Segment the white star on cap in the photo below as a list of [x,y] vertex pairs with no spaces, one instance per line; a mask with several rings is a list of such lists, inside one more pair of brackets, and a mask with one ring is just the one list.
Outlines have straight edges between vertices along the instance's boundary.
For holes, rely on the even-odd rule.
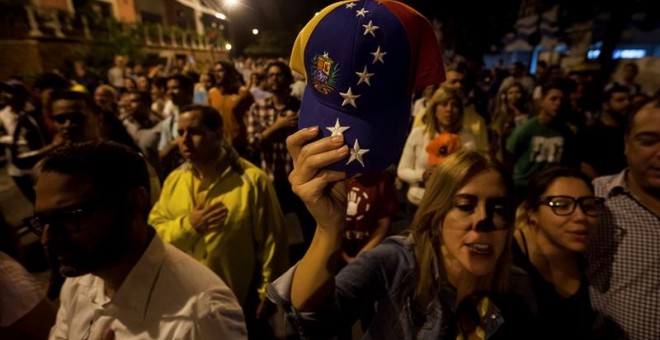
[[375,30],[380,28],[378,27],[380,26],[373,25],[373,23],[371,19],[367,25],[362,25],[365,29],[363,35],[371,34],[374,38],[375,36]]
[[388,53],[386,52],[381,52],[381,49],[379,45],[377,49],[375,52],[369,53],[372,54],[374,56],[374,60],[373,60],[372,64],[374,64],[378,61],[379,61],[384,64],[383,56]]
[[352,9],[355,5],[356,7],[356,3],[355,2],[351,2],[351,3],[346,4],[345,8],[350,9]]
[[363,7],[363,8],[357,11],[356,12],[356,17],[360,16],[365,17],[366,14],[370,12],[367,10]]
[[347,165],[356,160],[364,167],[365,166],[363,158],[363,155],[370,151],[369,149],[361,149],[359,143],[358,139],[356,139],[354,145],[352,149],[350,149],[350,156],[348,162],[346,163]]
[[344,93],[340,92],[340,94],[344,99],[342,103],[342,107],[349,104],[356,108],[355,99],[356,99],[362,95],[353,95],[352,91],[350,86],[347,91],[347,92]]
[[343,135],[343,131],[344,132],[349,129],[350,129],[350,126],[341,126],[339,120],[337,119],[334,127],[326,127],[326,129],[330,131],[332,133],[331,136],[336,136]]
[[374,75],[374,73],[368,73],[367,67],[365,64],[364,69],[362,72],[356,72],[356,73],[360,78],[357,84],[358,85],[362,83],[365,83],[370,86],[370,77]]

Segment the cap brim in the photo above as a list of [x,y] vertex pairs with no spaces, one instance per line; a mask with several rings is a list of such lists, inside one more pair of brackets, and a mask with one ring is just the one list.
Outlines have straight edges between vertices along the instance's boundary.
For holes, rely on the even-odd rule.
[[343,134],[349,149],[353,149],[357,140],[361,150],[369,150],[362,155],[363,164],[357,159],[349,162],[350,157],[329,166],[329,169],[356,173],[386,170],[389,165],[397,163],[404,145],[407,135],[410,116],[411,100],[405,100],[390,106],[385,110],[380,110],[376,112],[367,112],[358,106],[359,114],[350,114],[325,105],[317,100],[313,89],[308,84],[305,88],[300,110],[299,128],[304,128],[312,126],[319,126],[321,133],[318,138],[328,137],[332,135],[330,128],[334,127],[338,119],[342,127],[349,127]]

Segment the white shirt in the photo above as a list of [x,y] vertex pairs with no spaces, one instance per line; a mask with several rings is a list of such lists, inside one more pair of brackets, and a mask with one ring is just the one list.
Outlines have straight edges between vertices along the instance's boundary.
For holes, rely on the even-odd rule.
[[[423,125],[418,127],[413,128],[407,139],[397,170],[398,177],[409,184],[409,189],[407,193],[407,199],[415,205],[419,205],[424,194],[425,189],[419,185],[423,180],[423,175],[428,166],[428,153],[425,147],[431,142],[432,138],[425,130],[427,126]],[[461,140],[462,148],[472,150],[476,150],[476,139],[473,134],[464,130],[459,133]]]
[[[8,134],[0,137],[0,145],[4,146],[7,162],[7,173],[11,176],[18,177],[31,174],[32,170],[23,170],[19,168],[14,164],[10,148],[14,142],[14,134],[17,126],[19,115],[13,111],[11,107],[8,105],[0,111],[0,127],[1,125]],[[17,144],[23,144],[28,143],[24,140],[19,140]]]
[[155,234],[148,248],[111,299],[106,296],[104,280],[91,274],[65,280],[60,297],[61,302],[56,323],[51,330],[50,339],[99,339],[110,331],[114,332],[114,339],[246,339],[246,330],[242,311],[234,295],[222,280],[207,268],[173,246],[165,243]]

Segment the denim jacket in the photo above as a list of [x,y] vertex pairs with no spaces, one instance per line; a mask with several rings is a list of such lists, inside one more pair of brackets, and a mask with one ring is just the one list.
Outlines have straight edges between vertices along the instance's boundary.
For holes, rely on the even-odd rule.
[[[290,269],[267,288],[268,297],[275,303],[284,306],[288,313],[287,320],[302,339],[328,339],[336,335],[338,330],[351,326],[354,322],[362,317],[363,323],[365,313],[373,314],[364,333],[364,339],[456,339],[455,317],[456,291],[446,279],[441,279],[441,292],[435,302],[429,308],[418,306],[413,299],[416,280],[414,249],[414,241],[412,236],[392,236],[373,249],[360,255],[350,264],[341,270],[335,278],[335,300],[323,310],[311,313],[296,311],[290,304],[291,284],[297,265]],[[495,304],[490,303],[485,328],[486,339],[491,339],[506,321],[503,314]],[[523,281],[521,286],[525,296],[524,300],[529,300],[530,293]],[[519,281],[524,272],[514,270],[513,281]],[[436,278],[441,278],[441,274],[436,263]],[[533,302],[530,307],[534,311]]]

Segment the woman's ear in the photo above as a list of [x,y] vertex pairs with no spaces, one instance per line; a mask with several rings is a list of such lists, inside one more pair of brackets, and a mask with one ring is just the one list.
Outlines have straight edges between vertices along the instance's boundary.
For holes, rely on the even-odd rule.
[[530,209],[529,209],[527,213],[527,222],[529,226],[538,226],[538,221],[537,212]]

